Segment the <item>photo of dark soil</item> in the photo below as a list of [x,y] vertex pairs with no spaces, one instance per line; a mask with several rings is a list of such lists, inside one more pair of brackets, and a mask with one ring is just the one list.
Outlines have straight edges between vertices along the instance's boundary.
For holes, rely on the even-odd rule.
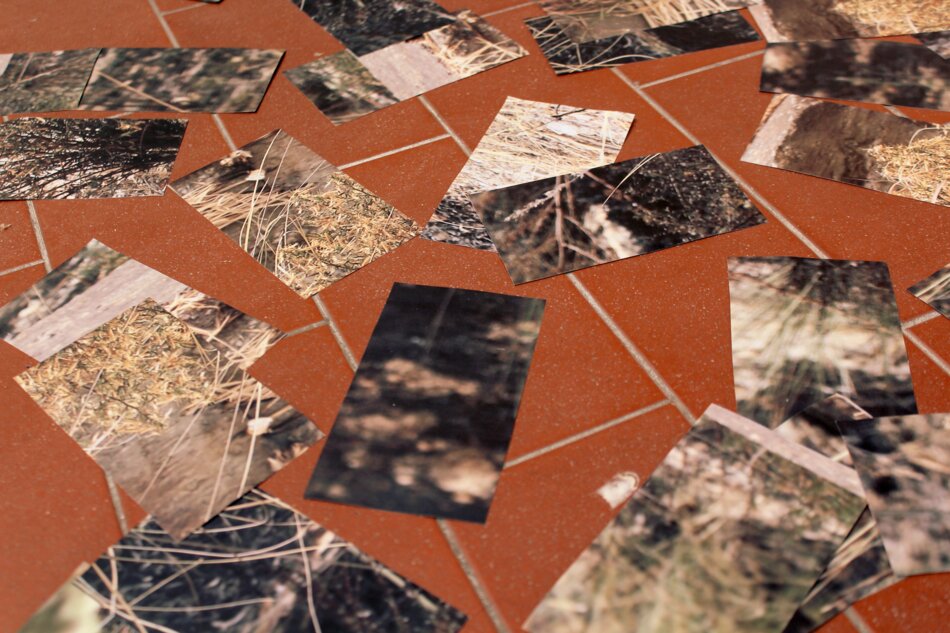
[[486,519],[505,458],[541,322],[544,300],[449,288],[396,284],[392,289],[306,491],[305,497],[386,510],[483,523]]
[[788,93],[807,96],[946,110],[950,109],[950,63],[924,46],[896,42],[864,40],[835,40],[818,42],[773,43],[768,45],[764,57],[760,89],[765,92]]
[[927,47],[945,59],[950,59],[950,30],[939,31],[924,33],[917,33],[914,37]]
[[177,119],[63,119],[26,117],[0,123],[0,200],[72,199],[77,198],[118,198],[162,195],[183,138],[187,121]]
[[514,282],[518,284],[655,251],[763,223],[765,219],[703,146],[696,146],[670,152],[645,156],[579,173],[565,175],[475,194],[470,197]]
[[917,412],[908,359],[888,269],[885,263],[784,257],[730,258],[729,263],[733,368],[738,412],[772,429],[812,405],[839,393],[872,416],[911,414]]
[[226,48],[113,48],[102,50],[80,102],[80,108],[88,110],[202,112],[252,112],[256,111],[284,53],[279,50]]
[[72,109],[77,107],[99,53],[98,48],[65,51],[16,53],[8,55],[0,55],[0,113],[48,112]]
[[944,316],[950,319],[950,263],[948,265],[936,271],[932,275],[917,283],[909,289],[911,293],[929,305],[935,310]]
[[782,439],[759,424],[713,405],[670,453],[614,519],[568,569],[523,626],[533,633],[594,633],[616,631],[647,633],[729,631],[739,633],[766,633],[783,630],[864,509],[860,483],[852,471],[816,453]]

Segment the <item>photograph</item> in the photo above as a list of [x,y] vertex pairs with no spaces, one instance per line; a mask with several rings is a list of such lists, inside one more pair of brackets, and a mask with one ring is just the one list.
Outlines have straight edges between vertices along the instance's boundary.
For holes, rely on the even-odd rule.
[[551,276],[640,255],[764,223],[765,219],[703,145],[645,156],[585,171],[473,194],[469,196],[515,284],[524,283]]
[[[229,503],[297,457],[322,436],[313,423],[244,371],[247,359],[255,356],[261,336],[251,336],[239,320],[234,328],[211,322],[215,329],[206,331],[194,328],[152,300],[147,298],[16,377],[17,382],[49,417],[86,451],[111,477],[175,539],[181,539],[216,515]],[[199,322],[215,320],[200,294],[177,296],[172,307]]]
[[950,30],[944,30],[925,33],[918,33],[914,35],[916,39],[945,59],[950,59]]
[[420,229],[417,224],[291,136],[278,129],[173,183],[170,187],[187,202],[261,264],[301,296],[307,298],[398,247],[416,235]]
[[108,48],[102,50],[80,102],[80,109],[99,111],[245,112],[256,111],[284,54],[283,50],[229,48]]
[[823,455],[836,462],[852,467],[849,451],[837,425],[838,421],[853,420],[869,420],[873,417],[843,394],[836,393],[807,407],[781,423],[774,429],[777,434],[788,440],[806,447]]
[[884,547],[894,572],[901,577],[950,571],[950,443],[950,413],[925,415],[887,416],[868,421],[846,422],[839,423],[865,491],[868,505],[880,531]]
[[950,319],[950,263],[908,289],[910,293],[929,305],[935,310],[944,316]]
[[694,633],[770,633],[783,630],[865,508],[860,483],[853,471],[803,447],[791,443],[754,422],[713,404],[585,551],[569,567],[523,625],[531,633]]
[[182,119],[92,119],[23,117],[0,123],[0,200],[28,200],[162,196],[184,136],[187,121]]
[[463,167],[421,234],[424,239],[489,251],[496,250],[469,198],[470,194],[556,176],[568,171],[578,171],[614,163],[634,121],[633,113],[580,108],[508,97],[501,109]]
[[772,43],[767,46],[763,61],[760,91],[767,92],[944,110],[950,110],[950,63],[925,46],[898,42],[865,40],[833,40],[827,41]]
[[397,283],[393,286],[305,492],[306,498],[419,515],[481,523],[485,522],[506,455],[540,327],[544,300],[459,289]]
[[841,0],[763,0],[748,7],[760,29],[770,42],[823,40],[886,36],[945,30],[950,28],[950,6],[944,1]]
[[100,558],[80,571],[39,610],[19,633],[88,633],[175,632],[282,633],[458,633],[468,616],[361,551],[357,547],[273,497],[255,488],[229,505],[220,515],[179,543],[149,517],[108,550]]
[[737,412],[771,429],[824,399],[839,393],[873,417],[918,413],[904,339],[887,265],[882,262],[813,259],[790,257],[745,257],[729,259],[728,268],[731,307],[732,351]]
[[45,52],[22,52],[10,54],[0,54],[0,114],[59,111],[76,109],[101,49],[91,48],[87,49]]
[[950,206],[950,187],[944,186],[950,163],[950,124],[942,125],[918,121],[888,113],[843,105],[795,95],[776,95],[766,111],[754,137],[742,156],[744,162],[801,173],[942,206]]
[[647,61],[760,40],[758,33],[736,10],[704,16],[675,24],[642,29],[636,29],[596,39],[577,42],[564,30],[560,21],[549,16],[528,19],[524,21],[556,75],[568,74],[638,62]]

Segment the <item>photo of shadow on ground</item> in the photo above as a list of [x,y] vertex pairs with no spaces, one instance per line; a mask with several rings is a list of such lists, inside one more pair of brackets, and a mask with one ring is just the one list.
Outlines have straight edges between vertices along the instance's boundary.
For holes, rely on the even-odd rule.
[[470,194],[556,176],[569,171],[578,171],[613,163],[633,124],[634,115],[629,113],[581,108],[508,97],[506,101],[433,214],[421,235],[424,239],[482,250],[496,251],[492,241],[469,198]]
[[885,263],[784,257],[756,258],[730,258],[729,263],[733,363],[737,408],[740,414],[773,428],[817,402],[839,393],[873,416],[916,413],[916,404],[902,331],[888,271]]
[[890,562],[896,574],[903,576],[950,571],[950,437],[950,414],[932,414],[882,417],[869,421],[839,423],[866,493],[867,502],[879,527]]
[[768,45],[764,56],[760,89],[765,92],[786,93],[815,97],[840,99],[945,110],[950,109],[950,63],[924,46],[895,42],[860,40],[835,40],[818,42],[773,43]]
[[703,146],[695,146],[666,153],[650,155],[586,171],[474,194],[470,197],[514,282],[518,284],[659,250],[763,223],[765,219]]
[[544,300],[449,288],[395,284],[370,340],[304,496],[311,498],[400,512],[483,523],[487,516],[511,437],[521,395],[539,331]]
[[909,288],[909,292],[919,298],[945,317],[950,318],[950,263],[948,265],[936,271],[928,277]]
[[46,112],[73,109],[77,107],[99,53],[99,48],[47,52],[29,52],[0,55],[0,113]]
[[771,102],[753,139],[741,158],[745,162],[788,170],[943,206],[950,206],[950,187],[945,186],[947,173],[950,168],[950,126],[916,121],[890,114],[791,95],[777,95]]
[[675,447],[620,512],[564,574],[523,626],[533,633],[592,633],[604,631],[704,633],[711,631],[762,633],[782,630],[850,530],[864,507],[860,484],[852,471],[800,446],[788,442],[758,424],[714,405]]
[[279,50],[220,48],[112,48],[102,50],[80,102],[80,108],[88,110],[203,112],[256,112],[284,52]]
[[920,41],[920,42],[946,60],[950,58],[950,30],[939,31],[924,33],[918,33],[913,36]]
[[187,121],[178,119],[63,119],[26,117],[0,123],[0,200],[25,200],[91,198],[118,198],[162,195],[183,138]]

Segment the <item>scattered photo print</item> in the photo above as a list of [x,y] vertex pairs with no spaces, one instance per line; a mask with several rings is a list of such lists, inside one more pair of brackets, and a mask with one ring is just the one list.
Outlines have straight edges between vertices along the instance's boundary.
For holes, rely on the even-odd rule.
[[763,0],[749,7],[759,27],[769,41],[804,41],[886,36],[945,30],[950,28],[950,6],[945,2],[914,2],[878,0]]
[[568,569],[523,626],[533,633],[576,633],[602,631],[705,633],[712,631],[763,633],[782,630],[848,533],[864,507],[860,484],[852,471],[796,444],[790,443],[760,425],[713,405],[595,540]]
[[950,447],[950,414],[934,414],[882,417],[868,421],[844,422],[839,425],[847,442],[855,466],[865,490],[868,504],[879,528],[888,557],[896,574],[903,577],[918,574],[945,572],[950,570]]
[[516,284],[639,255],[763,223],[765,219],[703,146],[696,146],[660,154],[654,154],[594,169],[475,194],[470,197],[512,278]]
[[541,17],[524,21],[557,76],[631,63],[654,60],[694,52],[755,41],[759,39],[757,31],[736,10],[706,16],[666,26],[632,30],[579,43],[574,40],[571,31],[565,31],[560,20],[550,17]]
[[524,100],[509,97],[458,175],[421,235],[424,239],[491,251],[496,250],[469,198],[469,194],[533,181],[613,163],[627,136],[634,119],[634,114],[612,111],[596,110]]
[[792,95],[778,95],[772,100],[753,139],[741,158],[745,162],[792,171],[943,206],[950,206],[950,187],[945,186],[950,163],[950,125],[936,125],[881,112]]
[[868,420],[873,417],[844,395],[835,394],[803,409],[776,427],[775,432],[786,439],[822,454],[832,460],[850,467],[852,466],[849,452],[837,424],[842,421],[861,420]]
[[224,48],[114,48],[102,50],[80,103],[82,109],[93,110],[202,112],[255,112],[258,107],[283,55],[283,50]]
[[0,55],[0,113],[47,112],[77,108],[82,94],[99,53],[99,48],[45,52],[29,52]]
[[[72,580],[63,585],[16,633],[99,633],[101,619],[99,613],[100,605]],[[78,573],[80,574],[88,567],[84,565]]]
[[400,512],[484,523],[503,465],[541,321],[544,300],[449,288],[395,284],[373,333],[305,494],[305,497]]
[[905,344],[887,267],[885,263],[784,257],[729,259],[733,367],[738,412],[772,429],[821,400],[839,393],[873,416],[917,413]]
[[182,142],[187,121],[178,119],[63,119],[26,117],[0,123],[0,200],[72,199],[79,198],[118,198],[162,195]]
[[278,130],[173,183],[173,190],[281,280],[303,297],[310,297],[329,285],[391,251],[416,235],[419,229],[414,222],[288,134]]
[[21,633],[48,633],[51,629],[37,628],[41,618],[46,621],[70,609],[68,622],[81,623],[88,628],[67,629],[72,633],[151,631],[226,631],[236,633],[318,632],[331,633],[455,633],[463,627],[467,616],[275,498],[254,489],[225,509],[220,515],[180,543],[148,518],[62,589]]
[[769,92],[946,110],[950,110],[950,63],[924,46],[886,41],[862,40],[833,40],[817,42],[772,43],[768,45],[764,56],[760,90]]
[[916,39],[945,59],[950,59],[950,30],[939,31],[926,33],[919,33],[915,35]]
[[945,317],[950,318],[950,263],[920,282],[911,287],[909,291]]

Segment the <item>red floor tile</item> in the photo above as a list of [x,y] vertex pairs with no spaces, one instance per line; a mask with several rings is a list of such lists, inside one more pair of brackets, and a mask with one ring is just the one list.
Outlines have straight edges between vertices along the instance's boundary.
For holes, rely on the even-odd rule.
[[946,624],[950,619],[950,574],[934,574],[908,578],[858,603],[855,608],[874,632],[887,633],[899,631],[903,633],[933,633],[946,630]]
[[16,267],[40,259],[40,253],[26,202],[17,201],[2,201],[0,205],[0,271]]

